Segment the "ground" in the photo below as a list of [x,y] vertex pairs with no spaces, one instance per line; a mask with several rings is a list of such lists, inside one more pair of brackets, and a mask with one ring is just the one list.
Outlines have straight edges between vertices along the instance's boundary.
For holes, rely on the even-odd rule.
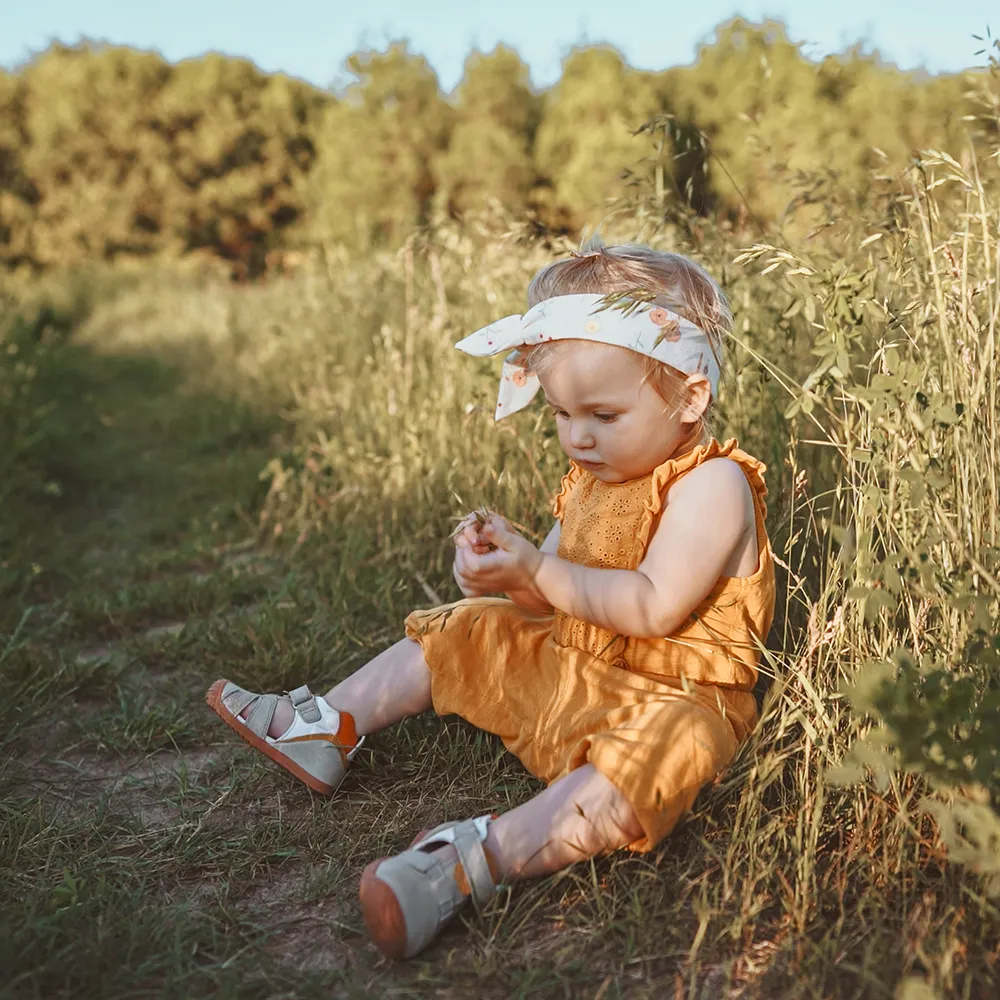
[[[427,580],[380,556],[360,559],[317,541],[300,546],[266,544],[256,517],[266,488],[259,474],[283,441],[279,417],[196,390],[168,360],[138,353],[114,355],[68,343],[40,373],[34,392],[59,404],[35,457],[35,479],[5,500],[0,571],[0,995],[15,997],[589,997],[889,997],[899,974],[977,934],[978,918],[947,906],[934,881],[946,880],[935,843],[886,835],[878,850],[924,852],[908,879],[883,884],[877,908],[856,887],[883,869],[865,853],[871,829],[884,829],[877,801],[855,826],[845,819],[825,843],[815,843],[796,794],[822,811],[833,800],[806,788],[779,793],[781,768],[796,755],[816,752],[792,722],[763,727],[768,756],[754,743],[700,800],[688,821],[652,855],[619,854],[498,895],[485,914],[466,913],[417,961],[386,962],[364,935],[357,900],[358,878],[368,860],[403,848],[422,826],[511,806],[540,788],[498,742],[455,720],[426,715],[371,738],[335,797],[324,800],[245,747],[204,706],[204,690],[220,675],[266,691],[307,683],[321,691],[399,637],[405,612],[431,603]],[[916,941],[916,950],[892,951],[899,940]],[[730,836],[738,820],[744,841]]]

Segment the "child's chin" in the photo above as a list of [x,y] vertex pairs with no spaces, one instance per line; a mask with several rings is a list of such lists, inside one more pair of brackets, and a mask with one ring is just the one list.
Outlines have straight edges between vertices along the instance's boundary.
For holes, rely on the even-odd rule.
[[594,477],[600,481],[611,484],[624,482],[626,478],[617,470],[613,469],[606,465],[602,465],[601,467],[589,470]]

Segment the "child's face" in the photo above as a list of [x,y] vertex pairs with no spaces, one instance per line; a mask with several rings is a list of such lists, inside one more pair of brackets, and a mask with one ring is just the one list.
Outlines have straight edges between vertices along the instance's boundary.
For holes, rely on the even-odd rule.
[[648,382],[643,383],[643,358],[632,352],[601,344],[577,342],[553,359],[553,364],[538,376],[546,397],[554,411],[560,443],[566,455],[604,482],[617,483],[641,478],[668,459],[692,430],[692,421],[696,421],[708,404],[711,389],[702,375],[688,378],[691,400],[674,411]]

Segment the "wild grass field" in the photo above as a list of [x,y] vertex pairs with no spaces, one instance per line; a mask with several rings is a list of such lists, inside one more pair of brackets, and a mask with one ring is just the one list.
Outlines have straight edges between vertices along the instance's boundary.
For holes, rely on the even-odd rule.
[[1000,256],[995,158],[961,163],[930,151],[884,197],[831,207],[810,236],[791,243],[694,219],[690,227],[663,226],[641,203],[613,216],[604,235],[690,251],[722,279],[737,315],[716,429],[768,463],[770,533],[781,570],[778,612],[762,666],[768,682],[759,730],[674,835],[650,856],[617,855],[499,895],[481,919],[467,913],[418,959],[392,966],[366,940],[355,895],[360,872],[370,858],[402,848],[422,825],[520,803],[539,787],[497,743],[456,720],[423,716],[372,738],[333,801],[323,800],[241,747],[203,706],[204,688],[220,675],[257,689],[324,688],[394,641],[409,610],[456,597],[448,537],[455,515],[487,503],[543,536],[564,461],[548,417],[531,410],[498,427],[492,420],[496,366],[452,350],[462,335],[521,306],[530,274],[569,247],[514,229],[487,239],[451,224],[420,230],[398,251],[355,256],[328,244],[292,277],[239,287],[153,266],[134,271],[96,266],[3,286],[0,326],[0,995],[19,998],[274,997],[901,998],[995,998],[1000,970],[1000,823],[993,809],[1000,771],[997,321]]

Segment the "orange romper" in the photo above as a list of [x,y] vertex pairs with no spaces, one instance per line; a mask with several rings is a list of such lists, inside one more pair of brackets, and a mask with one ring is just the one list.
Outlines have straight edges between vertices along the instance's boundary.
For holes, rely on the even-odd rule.
[[561,522],[558,556],[591,567],[635,569],[642,561],[669,486],[697,465],[722,455],[740,464],[754,497],[759,563],[756,572],[745,578],[722,577],[684,625],[667,638],[624,637],[558,611],[543,616],[527,612],[504,598],[472,598],[408,615],[405,635],[420,643],[431,675],[433,708],[440,715],[456,713],[479,728],[498,735],[532,774],[549,783],[589,762],[623,793],[643,827],[644,837],[629,846],[647,852],[673,828],[701,788],[727,764],[756,722],[755,685],[759,650],[770,628],[775,602],[774,568],[765,527],[765,466],[729,441],[723,445],[714,439],[662,464],[646,477],[619,484],[605,484],[573,463],[554,504],[554,514]]

